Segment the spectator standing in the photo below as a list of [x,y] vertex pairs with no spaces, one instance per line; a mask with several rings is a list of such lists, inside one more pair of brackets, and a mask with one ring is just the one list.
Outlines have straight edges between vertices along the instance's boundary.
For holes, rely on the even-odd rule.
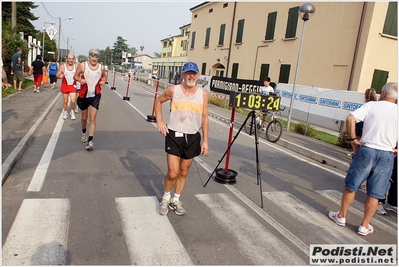
[[[22,49],[18,47],[12,57],[11,66],[13,77],[13,81],[14,89],[18,91],[23,91],[22,87],[22,83],[25,81],[22,63],[22,59],[21,55],[22,53]],[[17,85],[17,81],[18,83],[18,88]]]
[[3,66],[3,62],[1,58],[0,61],[1,59],[2,75],[2,89],[3,87],[4,91],[7,91],[9,87],[8,81],[7,74]]
[[[264,84],[265,85],[260,88],[260,93],[263,95],[268,95],[275,92],[273,87],[271,85],[271,81],[270,77],[266,77],[263,82]],[[268,111],[266,110],[262,110],[263,119],[261,120],[265,121],[267,117]],[[263,130],[265,130],[264,128]]]
[[[338,212],[330,211],[328,217],[337,224],[341,226],[345,226],[347,212],[355,197],[356,192],[362,183],[367,179],[367,196],[364,208],[363,220],[358,228],[357,233],[364,236],[374,233],[374,229],[371,225],[370,222],[377,208],[379,199],[385,198],[389,185],[393,167],[394,155],[397,151],[396,146],[398,135],[398,113],[396,101],[398,96],[397,87],[397,83],[391,82],[383,86],[380,96],[379,101],[371,101],[365,104],[347,116],[346,122],[348,135],[351,137],[349,140],[359,146],[353,158],[345,179],[345,188],[343,192],[340,209]],[[355,132],[355,123],[363,120],[364,124],[363,133],[360,141],[356,139]]]

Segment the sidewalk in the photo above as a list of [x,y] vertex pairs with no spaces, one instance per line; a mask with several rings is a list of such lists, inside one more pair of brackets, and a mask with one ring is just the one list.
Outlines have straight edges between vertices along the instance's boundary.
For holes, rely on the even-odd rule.
[[61,95],[58,88],[51,90],[49,84],[41,88],[40,93],[33,93],[33,86],[22,91],[9,96],[2,100],[2,184],[4,182],[15,163],[21,156],[43,120],[45,119],[48,113]]
[[[27,89],[23,92],[19,92],[2,100],[2,184],[4,182],[15,163],[21,156],[40,125],[61,95],[58,87],[52,91],[47,84],[39,94],[33,92],[33,87]],[[281,138],[277,144],[288,149],[322,163],[336,168],[343,171],[347,170],[352,159],[346,155],[349,152],[339,147],[322,142],[313,138],[290,132],[284,131]],[[231,111],[210,104],[209,109],[210,115],[216,115],[229,122],[231,115]],[[236,113],[235,118],[235,127],[240,127],[246,116]],[[133,86],[137,83],[141,86],[152,87],[140,82],[134,81],[130,84]],[[108,90],[105,86],[103,90]],[[61,106],[59,108],[61,113]]]

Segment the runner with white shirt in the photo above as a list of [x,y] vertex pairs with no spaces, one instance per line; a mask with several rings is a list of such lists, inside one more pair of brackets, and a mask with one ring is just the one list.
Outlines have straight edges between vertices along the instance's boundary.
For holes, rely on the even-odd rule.
[[[89,52],[89,56],[88,61],[79,63],[74,78],[75,81],[80,83],[81,85],[78,96],[77,103],[82,113],[81,121],[82,129],[82,133],[81,142],[87,142],[86,150],[90,151],[94,149],[93,140],[96,123],[96,118],[99,107],[101,96],[101,86],[105,86],[106,76],[105,67],[98,62],[100,52],[96,49],[91,49]],[[90,121],[88,139],[86,135],[86,128],[88,117]]]
[[60,86],[60,91],[63,95],[63,119],[65,120],[69,117],[68,108],[68,99],[70,99],[70,104],[71,108],[70,115],[72,120],[76,119],[74,110],[76,106],[76,83],[74,77],[76,70],[75,57],[71,54],[67,54],[67,63],[60,66],[56,75],[57,78],[62,79],[61,88]]

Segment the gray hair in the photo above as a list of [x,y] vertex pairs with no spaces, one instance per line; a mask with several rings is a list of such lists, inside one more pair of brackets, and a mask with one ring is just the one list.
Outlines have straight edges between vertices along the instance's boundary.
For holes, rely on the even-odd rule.
[[384,85],[381,92],[386,92],[386,96],[387,98],[398,99],[397,83],[395,82],[389,82]]

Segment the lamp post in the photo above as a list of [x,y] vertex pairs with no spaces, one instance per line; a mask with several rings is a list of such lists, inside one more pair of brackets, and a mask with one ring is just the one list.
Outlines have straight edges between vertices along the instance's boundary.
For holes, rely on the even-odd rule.
[[59,63],[60,59],[60,40],[62,25],[61,27],[62,21],[67,20],[72,20],[73,18],[74,17],[70,17],[67,19],[62,20],[60,16],[59,18],[59,25],[58,40],[58,46],[57,50],[58,50],[57,60]]
[[306,4],[301,5],[298,12],[299,15],[304,22],[301,37],[300,45],[299,49],[297,62],[295,76],[294,81],[291,98],[289,112],[286,131],[290,129],[289,128],[291,120],[293,105],[295,90],[299,68],[302,50],[302,47],[306,23],[310,18],[310,17],[314,12],[315,14],[315,9],[313,5],[309,3],[304,3]]
[[144,46],[140,46],[141,54],[141,58],[140,56],[141,60],[141,69],[143,69],[143,63],[142,59],[143,55]]

